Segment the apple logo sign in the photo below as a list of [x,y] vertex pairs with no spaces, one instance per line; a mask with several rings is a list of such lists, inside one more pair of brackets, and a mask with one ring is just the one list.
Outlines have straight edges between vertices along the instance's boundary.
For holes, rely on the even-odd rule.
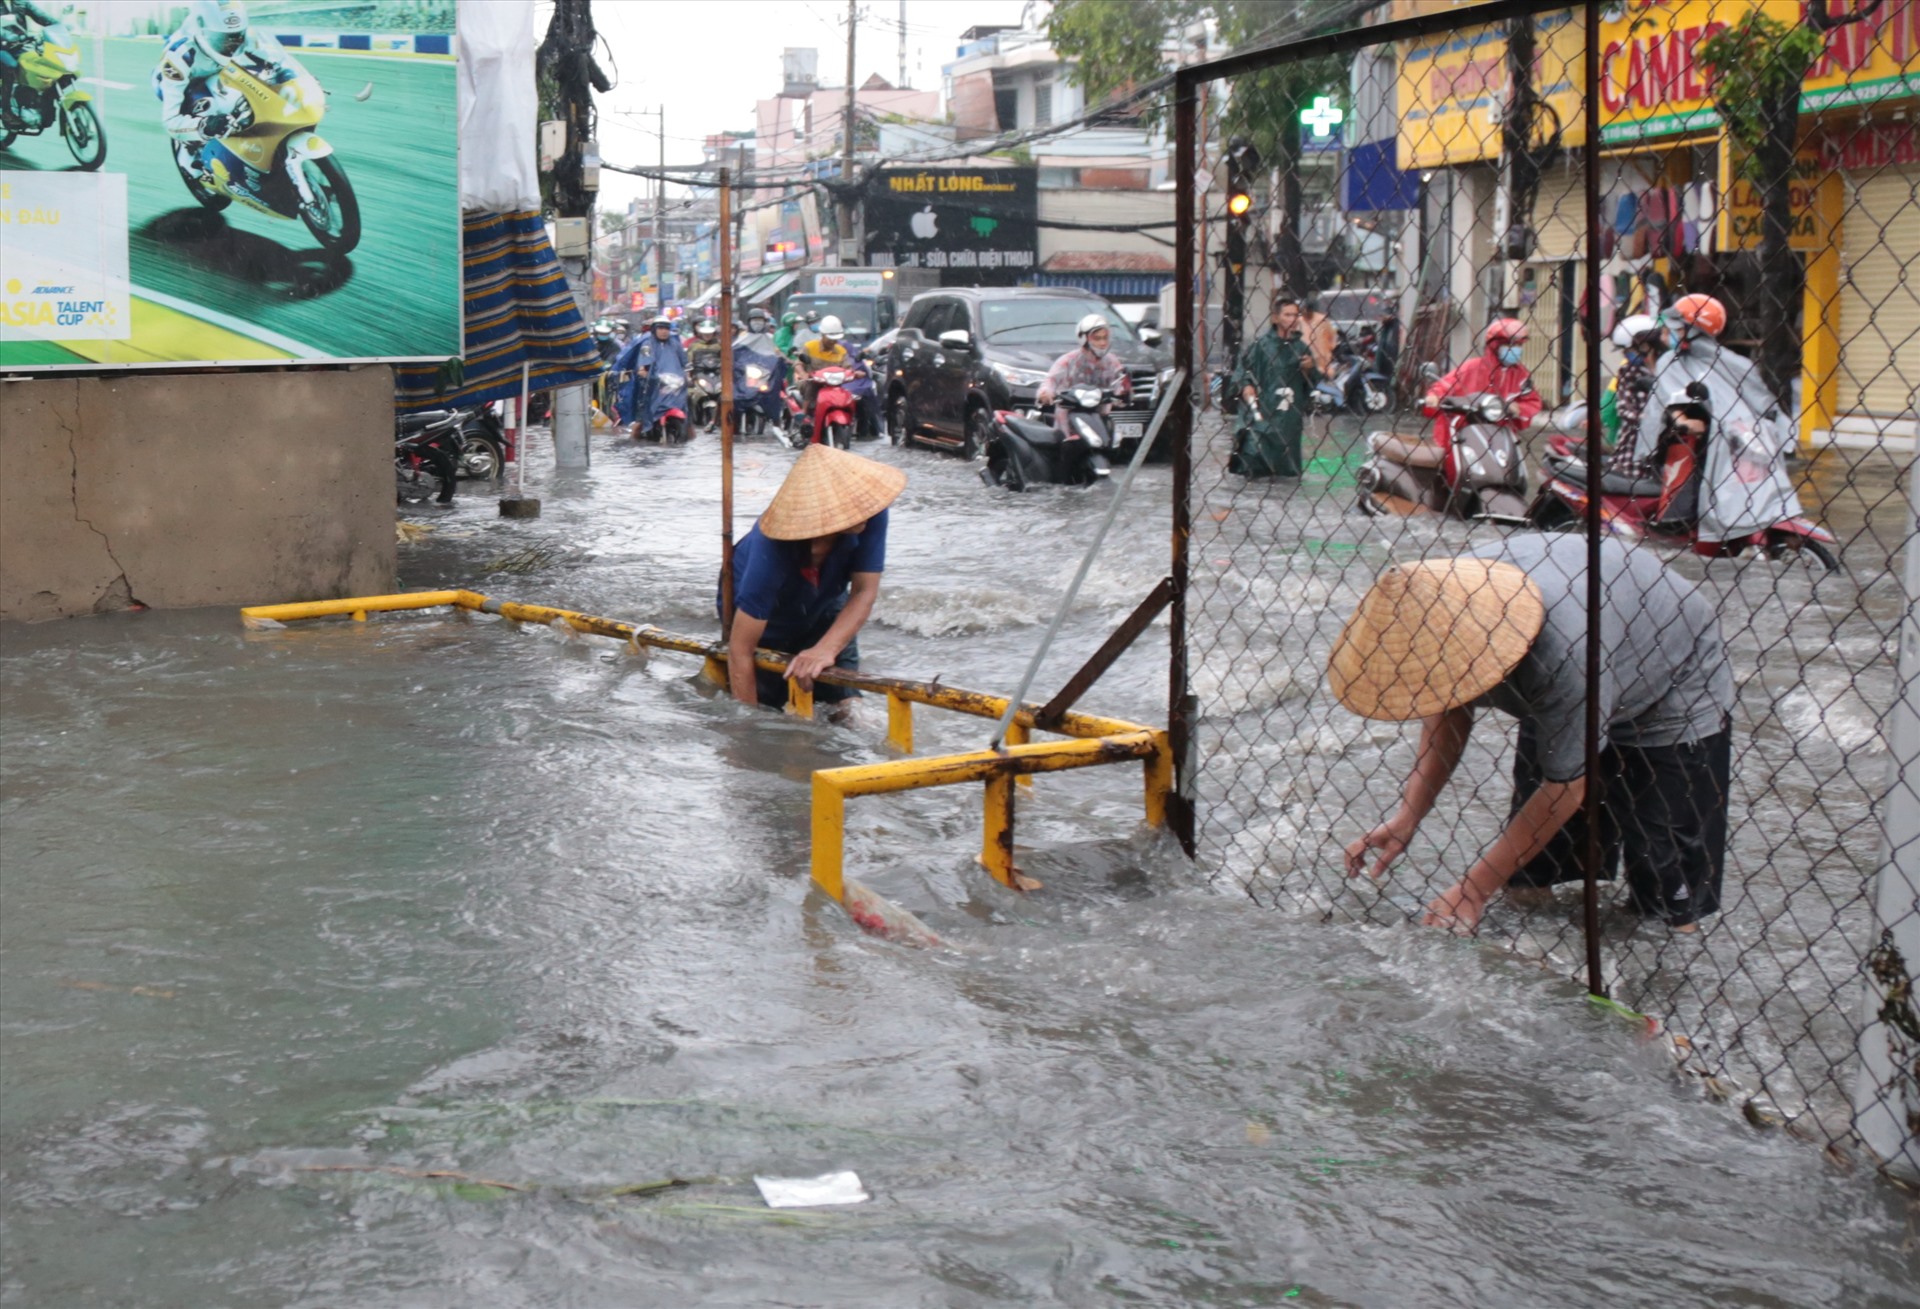
[[937,217],[930,203],[922,210],[913,215],[911,219],[911,231],[917,239],[930,240],[937,236]]

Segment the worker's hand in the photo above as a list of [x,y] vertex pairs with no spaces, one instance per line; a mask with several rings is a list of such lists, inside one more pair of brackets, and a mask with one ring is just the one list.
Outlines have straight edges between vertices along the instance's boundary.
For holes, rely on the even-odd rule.
[[[1347,875],[1354,878],[1367,873],[1376,880],[1405,852],[1413,833],[1396,816],[1368,832],[1347,846],[1345,852]],[[1379,855],[1372,867],[1368,868],[1369,855],[1375,851]]]
[[1257,400],[1257,390],[1251,383],[1242,388],[1243,390],[1242,394],[1244,399],[1251,401]]
[[794,656],[789,663],[786,674],[787,678],[798,684],[801,689],[812,693],[816,676],[833,666],[838,653],[817,645]]
[[1430,903],[1422,919],[1423,926],[1440,927],[1464,935],[1475,934],[1486,903],[1485,898],[1463,881],[1456,884]]

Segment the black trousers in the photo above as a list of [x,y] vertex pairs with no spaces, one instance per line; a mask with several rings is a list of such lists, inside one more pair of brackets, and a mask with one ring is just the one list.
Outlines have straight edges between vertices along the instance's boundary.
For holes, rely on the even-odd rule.
[[[1609,746],[1599,758],[1602,798],[1602,880],[1615,879],[1623,865],[1634,908],[1642,914],[1659,916],[1675,927],[1694,922],[1719,910],[1727,835],[1730,770],[1730,729],[1695,742],[1666,746]],[[1575,815],[1509,883],[1521,887],[1544,887],[1582,879],[1588,824],[1584,811]],[[1515,760],[1511,818],[1544,781],[1535,763],[1532,727],[1523,720]]]

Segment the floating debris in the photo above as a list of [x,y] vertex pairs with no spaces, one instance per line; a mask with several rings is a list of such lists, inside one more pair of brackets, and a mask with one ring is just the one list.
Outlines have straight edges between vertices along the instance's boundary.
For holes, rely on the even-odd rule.
[[864,1203],[871,1199],[857,1175],[851,1171],[839,1171],[810,1178],[785,1179],[754,1176],[754,1182],[769,1207],[778,1209],[834,1206]]

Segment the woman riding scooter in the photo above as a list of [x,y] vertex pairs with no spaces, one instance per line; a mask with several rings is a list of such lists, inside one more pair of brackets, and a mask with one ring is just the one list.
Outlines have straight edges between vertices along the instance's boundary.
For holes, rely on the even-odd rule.
[[[1432,441],[1400,433],[1374,432],[1367,438],[1374,457],[1369,462],[1380,474],[1376,489],[1436,510],[1442,506],[1434,500],[1451,501],[1450,488],[1458,489],[1460,480],[1453,456],[1454,433],[1466,423],[1496,422],[1515,433],[1522,432],[1544,406],[1521,359],[1529,331],[1523,322],[1512,318],[1497,318],[1483,334],[1483,353],[1431,382],[1421,404],[1423,413],[1435,418]],[[1469,397],[1477,395],[1493,396],[1504,402],[1504,411],[1496,418],[1466,412],[1460,403],[1442,404],[1450,397]],[[1424,490],[1420,496],[1408,496],[1405,492],[1416,485]],[[1362,507],[1378,513],[1367,504],[1367,489],[1363,487]],[[1518,478],[1520,469],[1503,470]],[[1422,367],[1431,376],[1432,364]]]

